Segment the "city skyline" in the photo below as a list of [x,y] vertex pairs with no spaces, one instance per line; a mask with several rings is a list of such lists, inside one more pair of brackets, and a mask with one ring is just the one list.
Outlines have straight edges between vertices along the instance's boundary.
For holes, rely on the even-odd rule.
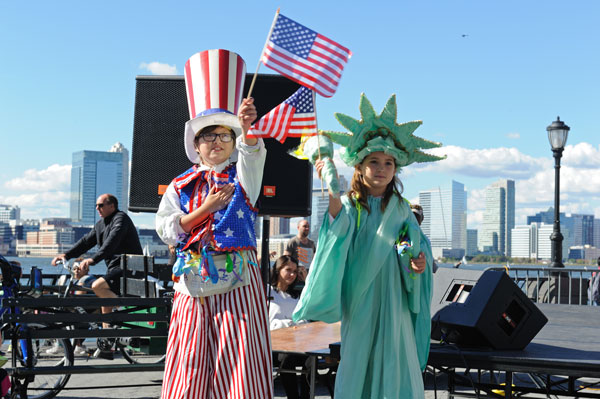
[[107,151],[92,151],[86,150],[73,153],[71,173],[71,194],[70,217],[72,221],[81,223],[85,225],[93,225],[100,219],[95,205],[98,197],[103,194],[110,193],[116,197],[121,209],[126,210],[128,202],[129,178],[129,152],[122,144],[117,142]]
[[466,249],[467,240],[466,229],[467,207],[466,192],[462,183],[452,180],[449,185],[419,192],[419,203],[423,209],[423,221],[421,225],[423,232],[429,239],[431,244],[433,256],[436,258],[443,256],[442,249]]
[[[600,12],[600,3],[590,0],[569,4],[555,0],[538,4],[513,1],[494,3],[480,1],[411,3],[383,1],[367,8],[362,2],[349,1],[343,6],[311,0],[282,6],[284,14],[341,43],[353,52],[334,97],[317,99],[319,129],[342,131],[333,114],[337,111],[357,118],[360,92],[365,92],[378,113],[393,92],[398,96],[398,122],[424,120],[416,135],[444,144],[442,148],[431,151],[448,159],[427,165],[409,165],[400,174],[406,198],[415,202],[419,192],[455,180],[464,184],[467,192],[467,228],[480,228],[483,222],[486,186],[500,179],[515,180],[515,224],[524,224],[526,217],[554,206],[554,168],[545,128],[559,116],[571,129],[561,164],[561,212],[600,216],[600,173],[600,148],[597,121],[600,55],[594,50],[600,30],[594,17]],[[267,0],[250,8],[243,2],[201,4],[185,1],[181,4],[189,15],[227,15],[229,29],[222,29],[222,18],[208,18],[197,24],[182,23],[181,8],[165,9],[160,3],[150,0],[141,7],[134,2],[98,4],[70,1],[54,4],[39,1],[32,7],[20,2],[0,2],[0,35],[15,38],[0,45],[7,62],[0,65],[4,77],[0,99],[0,132],[4,151],[0,161],[0,203],[20,206],[23,218],[69,217],[71,154],[80,150],[103,151],[117,141],[131,150],[136,75],[182,75],[184,63],[192,53],[210,48],[226,48],[237,52],[246,60],[248,71],[254,71],[278,2]],[[139,227],[153,227],[153,214],[131,214]],[[349,179],[353,169],[343,166],[336,153],[337,167]],[[259,73],[271,73],[264,66]],[[88,16],[82,26],[81,15]]]

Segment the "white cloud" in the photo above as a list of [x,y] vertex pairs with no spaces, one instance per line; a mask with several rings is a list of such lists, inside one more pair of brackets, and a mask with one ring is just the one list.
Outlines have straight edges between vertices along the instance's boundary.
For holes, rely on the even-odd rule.
[[[430,151],[436,154],[448,154],[448,159],[439,162],[412,165],[402,171],[402,179],[415,175],[419,177],[417,183],[427,185],[435,178],[449,181],[467,179],[468,209],[468,228],[480,228],[485,206],[485,187],[499,179],[514,179],[516,187],[516,224],[526,223],[526,216],[547,210],[554,203],[554,161],[549,153],[547,157],[537,158],[524,154],[514,148],[471,149],[454,146],[448,146]],[[55,164],[41,170],[29,169],[21,175],[5,182],[0,193],[0,203],[18,205],[24,218],[68,217],[69,211],[71,166]],[[561,194],[561,212],[593,214],[600,219],[600,172],[600,146],[595,147],[587,142],[565,147],[560,172]],[[137,227],[153,228],[154,214],[132,214]],[[337,148],[333,157],[339,172],[350,181],[354,169],[341,162]],[[320,187],[320,182],[314,173],[314,187]],[[419,197],[411,199],[417,203]]]
[[70,189],[70,175],[71,165],[62,165],[54,164],[43,170],[30,169],[25,171],[22,176],[9,180],[3,184],[5,189],[0,197],[0,203],[15,205],[21,207],[21,217],[24,219],[39,219],[51,217],[66,217],[69,211]]
[[454,146],[447,146],[440,148],[433,149],[428,152],[435,155],[446,155],[447,159],[431,163],[417,164],[414,168],[423,171],[443,172],[449,174],[454,174],[472,177],[521,179],[530,177],[540,169],[549,168],[550,162],[546,159],[538,159],[522,153],[518,149],[513,148],[470,149]]
[[479,230],[480,229],[483,222],[484,215],[484,211],[482,210],[478,210],[474,211],[468,211],[467,222],[467,228],[470,229],[475,229]]
[[[583,203],[592,200],[600,200],[600,193],[597,188],[600,187],[600,174],[596,169],[578,168],[566,166],[562,166],[560,170],[560,182],[561,206],[576,202]],[[555,173],[553,168],[541,171],[530,178],[525,180],[516,181],[516,203],[522,203],[531,204],[543,202],[553,204],[555,187],[554,188]]]
[[511,132],[506,134],[506,137],[510,139],[520,139],[520,133],[515,132]]
[[483,221],[483,216],[485,208],[485,189],[473,189],[471,190],[467,190],[467,227],[470,229],[479,229]]
[[67,191],[49,191],[45,192],[26,193],[15,195],[4,195],[0,196],[0,203],[15,205],[21,207],[21,219],[40,219],[52,217],[68,217],[70,193]]
[[569,145],[565,147],[561,161],[561,165],[568,165],[573,167],[596,168],[600,168],[600,144],[597,149],[588,143],[579,143],[575,145]]
[[4,187],[17,192],[44,192],[54,190],[64,190],[68,191],[70,187],[70,175],[71,165],[62,165],[54,164],[43,170],[28,169],[24,172],[23,176],[15,178],[5,182]]
[[154,75],[177,75],[178,73],[176,65],[171,65],[154,61],[149,63],[142,62],[139,67],[141,69],[146,69]]

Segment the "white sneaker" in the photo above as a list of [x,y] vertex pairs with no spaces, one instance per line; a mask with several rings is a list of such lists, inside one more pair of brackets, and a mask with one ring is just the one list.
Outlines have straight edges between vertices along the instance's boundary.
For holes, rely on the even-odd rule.
[[86,347],[83,345],[76,345],[74,349],[74,355],[80,356],[87,355],[88,353]]
[[52,347],[46,350],[45,353],[50,355],[54,355],[59,354],[63,352],[63,348],[62,347],[58,342],[55,342]]

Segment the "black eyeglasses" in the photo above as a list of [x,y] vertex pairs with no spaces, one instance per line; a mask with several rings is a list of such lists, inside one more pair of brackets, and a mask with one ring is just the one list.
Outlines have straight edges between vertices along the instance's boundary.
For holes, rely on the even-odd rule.
[[203,140],[206,142],[213,142],[215,141],[217,136],[218,136],[220,141],[224,143],[233,141],[233,137],[232,133],[204,133],[200,135],[199,134],[198,138]]
[[103,203],[99,203],[101,204],[96,204],[96,207],[100,209],[104,207],[106,205]]

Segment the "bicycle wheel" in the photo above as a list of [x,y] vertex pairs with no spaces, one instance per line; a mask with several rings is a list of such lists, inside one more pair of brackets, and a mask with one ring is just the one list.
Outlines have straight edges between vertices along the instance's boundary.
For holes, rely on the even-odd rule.
[[[73,352],[71,344],[68,339],[47,340],[48,339],[30,339],[31,349],[31,353],[27,350],[28,340],[22,339],[19,343],[16,354],[18,362],[20,367],[64,367],[73,365]],[[13,380],[15,383],[11,390],[11,398],[21,398],[26,395],[28,399],[50,399],[57,395],[64,387],[70,378],[70,374],[40,374],[20,376]],[[31,329],[41,328],[45,326],[29,324],[27,328]]]
[[139,337],[134,338],[121,338],[117,340],[117,345],[123,356],[130,364],[154,364],[163,363],[165,359],[166,343],[166,337]]

